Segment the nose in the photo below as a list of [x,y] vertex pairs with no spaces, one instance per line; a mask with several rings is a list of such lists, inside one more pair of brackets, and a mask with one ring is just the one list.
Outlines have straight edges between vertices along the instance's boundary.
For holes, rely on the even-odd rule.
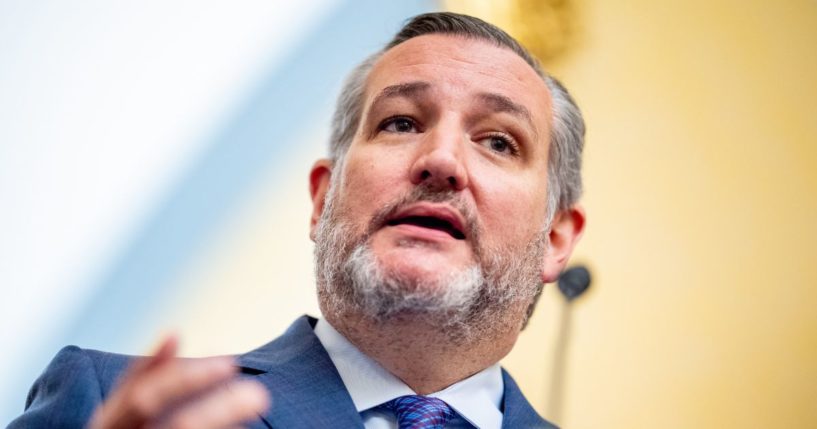
[[412,183],[416,185],[425,184],[437,190],[449,190],[460,191],[468,187],[468,176],[464,161],[463,135],[455,130],[438,129],[428,134],[421,144],[420,151],[411,168],[410,174]]

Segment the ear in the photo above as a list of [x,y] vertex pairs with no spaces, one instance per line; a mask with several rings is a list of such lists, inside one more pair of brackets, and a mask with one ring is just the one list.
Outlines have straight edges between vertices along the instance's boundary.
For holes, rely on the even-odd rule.
[[332,162],[327,159],[319,159],[313,166],[311,170],[309,179],[310,193],[313,205],[313,209],[310,221],[310,237],[314,242],[317,225],[323,211],[325,202],[325,198],[328,190],[332,171]]
[[556,281],[563,270],[576,245],[583,234],[586,220],[584,208],[577,204],[568,209],[560,211],[555,215],[549,235],[549,247],[547,251],[543,262],[542,279],[543,283],[551,283]]

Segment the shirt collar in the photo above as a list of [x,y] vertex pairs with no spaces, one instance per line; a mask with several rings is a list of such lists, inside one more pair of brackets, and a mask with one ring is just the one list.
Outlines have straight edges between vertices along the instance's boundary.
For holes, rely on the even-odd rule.
[[[417,394],[403,382],[358,349],[323,319],[319,319],[316,325],[314,331],[336,368],[355,405],[358,413],[377,406],[400,396]],[[478,428],[500,428],[502,420],[501,404],[504,386],[499,364],[495,364],[438,392],[428,395],[445,401],[464,418]]]

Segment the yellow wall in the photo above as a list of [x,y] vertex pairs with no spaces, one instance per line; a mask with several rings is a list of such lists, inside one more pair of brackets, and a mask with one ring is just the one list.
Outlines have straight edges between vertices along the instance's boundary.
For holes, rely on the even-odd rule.
[[[574,38],[568,52],[550,68],[574,93],[589,122],[585,167],[588,228],[576,259],[589,263],[596,273],[593,288],[574,308],[563,413],[547,409],[552,353],[562,303],[554,287],[549,289],[531,325],[505,363],[540,410],[568,428],[634,428],[817,427],[817,225],[817,2],[806,0],[777,2],[734,0],[667,2],[643,0],[619,1],[575,1]],[[453,10],[473,11],[475,2],[447,1]],[[490,7],[485,9],[486,18],[492,20]]]

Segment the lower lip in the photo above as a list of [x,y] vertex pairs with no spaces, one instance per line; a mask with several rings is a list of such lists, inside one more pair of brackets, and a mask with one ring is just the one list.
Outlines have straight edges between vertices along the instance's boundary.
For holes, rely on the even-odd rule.
[[413,238],[422,239],[433,241],[452,240],[456,241],[458,240],[445,231],[408,224],[398,224],[400,225],[389,226],[388,229],[393,229],[402,234],[408,235]]

